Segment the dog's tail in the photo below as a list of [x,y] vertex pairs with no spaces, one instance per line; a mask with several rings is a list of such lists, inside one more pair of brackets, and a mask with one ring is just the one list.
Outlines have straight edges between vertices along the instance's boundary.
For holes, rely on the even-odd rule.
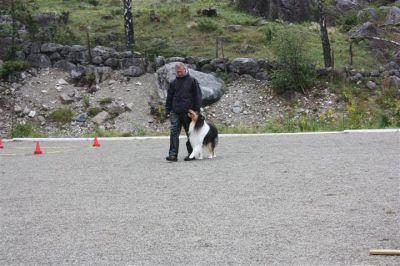
[[216,127],[211,123],[209,123],[210,129],[207,135],[208,135],[208,139],[211,141],[213,148],[213,149],[217,146],[219,142],[218,131]]

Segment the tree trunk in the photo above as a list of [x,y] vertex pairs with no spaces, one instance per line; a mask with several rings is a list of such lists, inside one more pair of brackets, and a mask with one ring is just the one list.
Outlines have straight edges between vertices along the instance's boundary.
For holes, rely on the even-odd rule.
[[10,55],[12,60],[14,60],[16,57],[16,40],[15,42],[17,30],[16,27],[16,15],[15,4],[14,0],[12,0],[11,3],[11,8],[12,26],[12,38],[11,51],[11,55]]
[[134,47],[132,47],[134,43],[134,29],[133,24],[132,5],[132,0],[123,0],[124,4],[124,25],[125,31],[126,45],[128,49],[132,49]]
[[332,65],[331,48],[327,28],[326,22],[325,5],[324,0],[318,0],[319,16],[320,30],[320,34],[322,45],[324,58],[325,68],[332,67]]

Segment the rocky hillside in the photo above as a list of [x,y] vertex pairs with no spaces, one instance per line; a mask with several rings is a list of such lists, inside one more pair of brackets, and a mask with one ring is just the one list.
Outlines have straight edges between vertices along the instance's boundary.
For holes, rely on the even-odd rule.
[[[328,1],[329,33],[334,54],[335,68],[323,69],[321,43],[319,39],[319,25],[312,21],[315,17],[315,11],[311,1],[294,1],[295,5],[287,5],[290,1],[272,1],[267,5],[262,1],[214,1],[211,9],[208,1],[193,1],[191,6],[170,1],[138,1],[135,7],[137,45],[134,52],[124,48],[119,23],[120,16],[117,1],[81,1],[78,8],[70,6],[67,1],[52,1],[40,0],[33,6],[22,10],[16,25],[19,33],[15,36],[16,50],[14,61],[8,58],[12,39],[10,35],[11,18],[9,14],[0,15],[0,37],[1,43],[0,78],[0,136],[82,136],[97,133],[101,135],[120,135],[165,134],[169,129],[163,113],[167,84],[173,77],[174,62],[185,62],[202,87],[205,115],[224,132],[265,132],[339,130],[347,128],[376,128],[400,126],[400,33],[399,29],[400,9],[397,2],[384,1],[371,4],[361,1]],[[279,94],[272,89],[271,81],[278,66],[273,48],[278,35],[288,28],[303,35],[306,52],[311,59],[316,80],[313,86],[302,92],[289,91]],[[153,10],[161,21],[151,22],[148,15]],[[220,36],[219,55],[215,58],[215,39]],[[244,14],[235,7],[233,2],[253,15]],[[293,24],[279,20],[304,21],[300,24]],[[88,21],[80,20],[85,13]],[[210,10],[218,15],[207,15]]]

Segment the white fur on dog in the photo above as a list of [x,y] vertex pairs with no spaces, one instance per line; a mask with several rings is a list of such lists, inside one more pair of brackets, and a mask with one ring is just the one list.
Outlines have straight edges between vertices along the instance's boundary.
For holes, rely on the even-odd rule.
[[[190,158],[203,159],[204,156],[203,141],[210,129],[210,127],[204,120],[204,125],[200,128],[196,130],[195,127],[195,123],[191,121],[189,128],[189,140],[191,145],[194,151],[190,154]],[[212,154],[208,155],[211,157],[212,159]]]

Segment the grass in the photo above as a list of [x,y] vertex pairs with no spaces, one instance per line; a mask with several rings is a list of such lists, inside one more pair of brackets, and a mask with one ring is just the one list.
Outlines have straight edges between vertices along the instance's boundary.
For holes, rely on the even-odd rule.
[[61,107],[63,108],[59,108],[53,111],[49,114],[49,118],[54,122],[61,124],[66,124],[71,122],[74,114],[73,115],[73,111],[70,108],[66,107]]
[[46,137],[46,135],[41,132],[37,129],[30,123],[25,123],[27,124],[18,124],[11,133],[11,137],[14,138],[21,138],[30,137],[35,138],[42,137]]
[[[270,29],[269,34],[282,30],[288,27],[294,27],[308,36],[307,49],[318,67],[323,65],[322,49],[318,29],[314,23],[292,24],[281,22],[270,22],[266,25],[259,25],[260,18],[254,17],[229,6],[229,1],[214,1],[204,0],[192,1],[188,4],[184,4],[180,1],[149,1],[139,0],[134,2],[134,10],[135,34],[138,50],[144,50],[148,42],[157,38],[163,40],[168,47],[172,47],[181,54],[211,57],[215,56],[215,37],[223,37],[225,41],[225,55],[230,58],[240,57],[273,58],[272,48],[267,43],[266,30]],[[51,11],[70,11],[70,22],[69,27],[78,38],[82,44],[85,44],[85,36],[83,29],[89,26],[92,38],[104,37],[113,32],[118,32],[123,39],[123,22],[121,1],[111,0],[98,0],[99,4],[95,6],[86,3],[80,4],[73,1],[53,0],[37,0],[38,9],[34,12]],[[341,68],[349,63],[347,35],[332,27],[330,34],[332,45],[335,52],[336,67]],[[375,67],[375,62],[369,54],[366,45],[362,43],[354,47],[354,67],[367,69]],[[219,15],[215,18],[204,18],[197,15],[196,10],[210,6],[216,7]],[[149,11],[153,8],[161,18],[161,23],[150,23],[149,18]],[[239,53],[240,47],[246,43],[255,47],[255,51],[245,55]],[[239,32],[231,32],[223,27],[232,24],[238,24],[246,26]],[[113,15],[110,21],[101,18],[107,15]],[[160,51],[160,53],[166,52],[170,56],[169,51]]]

